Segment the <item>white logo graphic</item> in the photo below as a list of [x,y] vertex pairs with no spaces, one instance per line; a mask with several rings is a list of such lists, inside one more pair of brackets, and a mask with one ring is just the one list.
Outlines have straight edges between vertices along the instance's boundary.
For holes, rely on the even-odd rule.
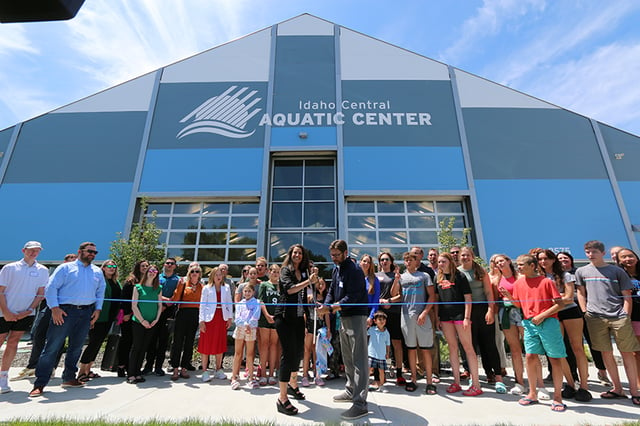
[[224,92],[207,100],[183,118],[180,123],[192,121],[177,134],[178,139],[197,133],[212,133],[233,138],[245,138],[251,136],[256,130],[249,131],[244,129],[248,121],[259,112],[261,108],[250,109],[263,98],[250,99],[258,92],[255,90],[251,91],[243,97],[239,98],[250,88],[244,87],[232,94],[239,86],[232,86]]

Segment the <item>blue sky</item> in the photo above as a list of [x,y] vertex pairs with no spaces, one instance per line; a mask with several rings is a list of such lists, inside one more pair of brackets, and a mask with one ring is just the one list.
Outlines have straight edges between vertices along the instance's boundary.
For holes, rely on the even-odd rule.
[[306,12],[502,84],[638,135],[640,130],[640,2],[636,0],[438,0],[363,1],[359,0],[87,0],[77,16],[71,21],[0,25],[0,130],[205,50]]

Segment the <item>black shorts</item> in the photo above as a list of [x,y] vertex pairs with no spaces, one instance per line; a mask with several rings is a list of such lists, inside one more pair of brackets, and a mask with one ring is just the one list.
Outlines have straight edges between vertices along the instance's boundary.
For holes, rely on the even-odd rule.
[[569,319],[576,319],[583,318],[583,315],[581,310],[578,305],[568,309],[562,310],[558,312],[558,318],[561,322],[562,321]]
[[386,327],[389,332],[391,340],[402,340],[403,336],[401,328],[401,314],[393,312],[385,311],[387,315]]
[[16,321],[5,321],[4,317],[0,317],[0,334],[4,334],[10,331],[20,331],[24,332],[31,329],[35,316],[31,315]]

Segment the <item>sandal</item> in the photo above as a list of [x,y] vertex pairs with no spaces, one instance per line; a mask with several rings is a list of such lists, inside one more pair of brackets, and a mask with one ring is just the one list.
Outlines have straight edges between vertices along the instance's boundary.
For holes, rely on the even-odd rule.
[[292,405],[290,401],[287,398],[287,401],[283,403],[278,398],[277,400],[277,406],[278,412],[282,413],[286,415],[295,415],[298,413],[298,409]]
[[416,390],[417,389],[417,385],[413,382],[407,382],[405,386],[405,390],[409,392],[412,392]]
[[459,384],[455,383],[452,383],[446,390],[447,393],[456,393],[461,391],[462,389]]
[[478,396],[484,393],[483,392],[481,389],[480,389],[474,386],[470,386],[467,390],[463,392],[463,395],[466,396]]
[[537,400],[531,399],[527,397],[523,397],[518,401],[519,405],[524,406],[528,406],[537,404],[540,402]]
[[626,395],[617,393],[611,390],[610,390],[600,394],[600,397],[604,399],[626,399],[627,397]]
[[429,395],[436,395],[437,393],[437,387],[433,384],[427,384],[426,390],[426,394]]
[[101,378],[102,376],[97,373],[90,371],[87,375],[89,379]]
[[502,382],[496,382],[495,387],[496,393],[501,394],[505,394],[507,393],[507,389],[506,385]]
[[640,405],[640,396],[632,396],[631,399],[633,404],[636,405]]
[[566,411],[567,407],[566,404],[562,403],[559,403],[555,401],[553,401],[551,405],[551,410],[555,412],[562,412]]
[[91,380],[90,376],[84,373],[82,373],[77,376],[77,380],[84,383],[89,382],[87,381]]
[[287,384],[287,394],[291,395],[292,396],[297,400],[305,400],[305,395],[301,392],[300,392],[299,388],[294,388],[289,384]]

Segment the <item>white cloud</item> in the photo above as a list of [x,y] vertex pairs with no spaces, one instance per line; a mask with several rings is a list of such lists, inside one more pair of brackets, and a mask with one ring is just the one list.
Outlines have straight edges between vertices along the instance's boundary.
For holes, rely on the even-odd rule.
[[24,24],[3,24],[0,28],[0,55],[4,55],[13,54],[18,52],[23,53],[34,54],[38,54],[38,49],[34,46],[26,35],[26,30]]
[[633,43],[614,43],[600,48],[591,54],[574,61],[564,63],[556,66],[534,80],[527,90],[532,94],[566,108],[640,135],[640,87],[637,83],[637,79],[640,74],[640,41]]
[[495,70],[496,80],[502,84],[515,85],[521,80],[525,81],[531,78],[531,74],[536,74],[550,67],[555,67],[554,60],[565,55],[569,55],[579,47],[589,42],[593,43],[604,34],[615,29],[623,18],[634,9],[637,9],[640,5],[634,2],[618,1],[619,2],[602,3],[593,8],[576,10],[574,16],[552,21],[539,29],[536,37],[531,43],[512,49],[515,53],[503,61],[496,61],[492,66]]
[[76,67],[83,72],[92,75],[94,79],[108,86],[128,80],[194,54],[238,36],[240,17],[246,1],[214,1],[196,0],[188,2],[178,2],[166,0],[146,0],[141,2],[103,2],[87,3],[81,16],[70,22],[69,46],[80,54]]
[[460,31],[462,36],[450,47],[441,54],[441,58],[444,62],[453,63],[459,62],[460,58],[481,44],[486,37],[493,36],[501,31],[508,22],[517,21],[532,11],[544,11],[546,4],[544,0],[484,0],[482,6],[478,8],[476,14],[464,22]]

